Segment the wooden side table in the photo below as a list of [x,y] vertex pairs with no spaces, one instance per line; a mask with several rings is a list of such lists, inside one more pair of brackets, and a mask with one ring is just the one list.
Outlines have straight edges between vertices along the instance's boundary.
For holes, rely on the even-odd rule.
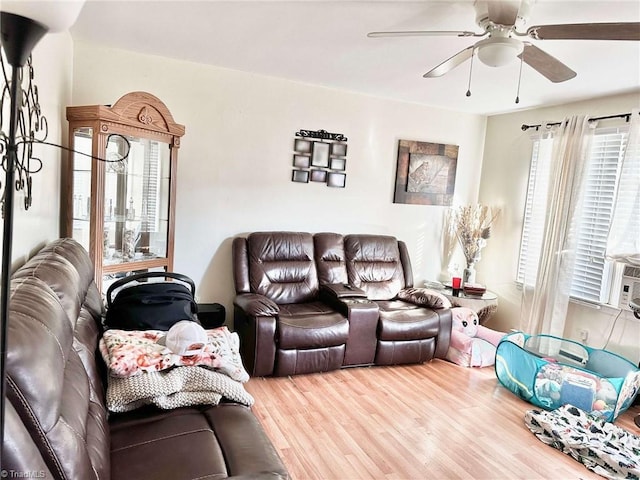
[[449,299],[454,307],[465,307],[470,308],[478,314],[480,324],[482,325],[497,311],[498,303],[498,297],[494,292],[487,291],[482,295],[470,295],[464,294],[462,290],[459,291],[459,296],[454,296],[451,287],[446,287],[440,292]]

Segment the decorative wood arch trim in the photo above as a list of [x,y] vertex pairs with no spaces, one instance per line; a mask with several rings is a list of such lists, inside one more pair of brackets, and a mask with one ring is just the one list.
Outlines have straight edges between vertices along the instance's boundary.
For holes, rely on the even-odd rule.
[[179,137],[183,136],[185,132],[184,125],[176,123],[166,105],[159,99],[150,93],[139,91],[128,93],[117,100],[113,106],[100,105],[71,107],[67,108],[67,120],[72,121],[100,120],[129,126],[134,128],[173,135]]

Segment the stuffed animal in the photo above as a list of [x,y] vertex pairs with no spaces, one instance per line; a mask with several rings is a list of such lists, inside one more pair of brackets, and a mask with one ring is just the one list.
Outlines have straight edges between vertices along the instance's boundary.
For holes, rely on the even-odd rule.
[[457,307],[451,308],[452,318],[452,327],[453,329],[463,333],[469,337],[475,337],[478,332],[479,319],[477,313],[472,309],[465,307]]
[[504,333],[492,330],[479,324],[479,318],[475,311],[466,307],[455,307],[450,309],[452,314],[452,328],[450,345],[446,355],[447,359],[461,366],[488,366],[495,364],[495,357],[496,347],[503,337]]

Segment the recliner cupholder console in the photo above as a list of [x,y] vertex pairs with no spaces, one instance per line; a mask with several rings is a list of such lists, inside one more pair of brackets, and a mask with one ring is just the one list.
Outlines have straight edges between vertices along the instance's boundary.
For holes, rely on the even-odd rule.
[[371,301],[367,299],[357,298],[345,298],[341,300],[345,302],[345,303],[349,303],[366,304],[372,303]]

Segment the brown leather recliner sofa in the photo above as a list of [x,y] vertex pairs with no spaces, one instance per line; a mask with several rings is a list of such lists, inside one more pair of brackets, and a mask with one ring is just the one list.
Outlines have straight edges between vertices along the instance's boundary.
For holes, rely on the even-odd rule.
[[234,329],[240,335],[243,360],[251,376],[280,376],[327,371],[349,366],[421,363],[436,358],[444,358],[449,346],[451,330],[451,314],[446,301],[425,290],[413,288],[413,276],[409,257],[405,243],[391,236],[377,235],[343,235],[335,233],[279,232],[254,232],[245,237],[235,237],[232,244],[233,267],[236,296],[234,303]]
[[60,239],[46,246],[13,275],[7,341],[5,423],[3,443],[2,468],[7,476],[69,480],[112,479],[188,480],[210,478],[286,478],[288,474],[273,446],[250,408],[234,403],[164,410],[147,407],[124,414],[109,414],[105,408],[103,374],[97,349],[103,305],[93,278],[93,267],[85,250],[74,240]]

